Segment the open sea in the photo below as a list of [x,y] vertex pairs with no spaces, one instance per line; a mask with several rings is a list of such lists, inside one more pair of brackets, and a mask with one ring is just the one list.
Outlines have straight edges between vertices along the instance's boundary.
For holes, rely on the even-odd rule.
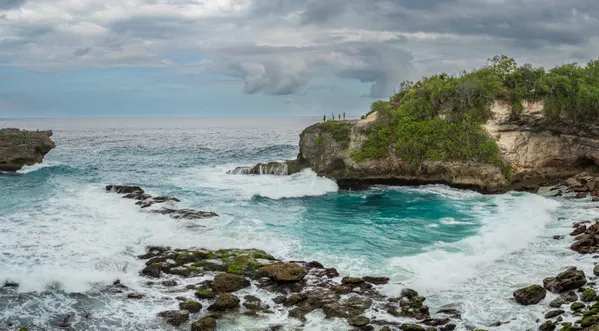
[[[524,193],[487,195],[435,185],[420,187],[377,187],[361,192],[338,191],[335,183],[308,170],[291,176],[259,176],[227,175],[227,170],[260,162],[293,159],[298,153],[299,132],[319,118],[242,118],[234,119],[60,119],[0,120],[0,127],[53,130],[57,146],[40,165],[28,167],[15,174],[0,174],[0,285],[7,281],[19,283],[19,288],[0,288],[0,330],[18,330],[18,326],[36,330],[176,330],[156,316],[157,312],[177,307],[176,292],[145,285],[147,279],[138,275],[144,263],[136,258],[149,245],[165,245],[177,248],[260,248],[281,259],[314,260],[338,269],[342,276],[389,276],[392,281],[382,292],[395,296],[406,285],[424,294],[431,309],[448,304],[457,304],[463,312],[459,331],[473,326],[487,328],[495,322],[510,322],[492,330],[522,330],[539,327],[535,322],[547,309],[546,305],[523,308],[512,300],[512,291],[554,275],[572,264],[592,275],[592,259],[568,250],[572,239],[554,240],[553,235],[570,233],[572,222],[597,219],[599,211],[590,200],[550,198]],[[163,215],[144,213],[132,201],[104,191],[105,184],[137,184],[153,195],[171,195],[181,200],[177,207],[217,212],[221,217],[199,221],[175,220]],[[221,322],[219,330],[264,330],[271,324],[285,323],[289,331],[300,325],[280,312],[261,320],[242,318]],[[345,320],[324,320],[322,314],[311,313],[303,330],[348,330]],[[147,296],[145,300],[131,300],[105,291],[105,286],[116,280]],[[66,315],[71,316],[68,328],[58,326]],[[179,330],[190,330],[188,323]]]

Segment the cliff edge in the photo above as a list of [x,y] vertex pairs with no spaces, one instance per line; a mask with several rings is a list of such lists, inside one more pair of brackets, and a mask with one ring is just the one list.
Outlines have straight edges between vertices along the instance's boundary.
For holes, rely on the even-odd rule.
[[0,129],[0,171],[16,171],[27,165],[33,165],[41,162],[46,154],[55,147],[54,142],[49,138],[53,135],[52,131],[29,131],[28,130],[10,129]]

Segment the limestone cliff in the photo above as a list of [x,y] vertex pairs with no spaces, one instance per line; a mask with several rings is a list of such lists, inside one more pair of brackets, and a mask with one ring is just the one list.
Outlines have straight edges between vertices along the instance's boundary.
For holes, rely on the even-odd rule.
[[42,162],[43,158],[49,151],[55,147],[54,142],[49,138],[53,135],[52,131],[30,131],[14,129],[0,129],[0,171],[16,171],[27,165],[31,165]]
[[[373,184],[409,185],[414,184],[441,183],[456,187],[469,188],[488,193],[502,192],[506,190],[533,187],[548,181],[566,178],[586,170],[599,160],[599,139],[599,126],[576,126],[566,121],[546,120],[543,115],[543,102],[525,102],[522,111],[518,114],[513,114],[510,106],[496,101],[491,108],[493,116],[484,126],[488,133],[496,140],[503,158],[512,168],[511,178],[500,166],[485,164],[457,162],[424,162],[418,167],[394,155],[381,159],[358,162],[351,158],[351,153],[360,150],[368,136],[369,129],[376,119],[376,113],[361,121],[343,121],[332,124],[319,123],[305,129],[300,136],[300,154],[294,164],[299,163],[311,168],[319,174],[337,180],[341,188],[359,188]],[[334,125],[346,126],[350,139],[344,140],[335,135]],[[393,146],[388,147],[393,151]]]

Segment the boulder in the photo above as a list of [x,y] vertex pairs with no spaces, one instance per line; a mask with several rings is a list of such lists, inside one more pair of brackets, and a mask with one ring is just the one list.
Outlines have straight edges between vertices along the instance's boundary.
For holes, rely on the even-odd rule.
[[179,304],[179,309],[188,311],[191,313],[195,313],[199,312],[202,308],[202,304],[198,302],[190,301],[185,301],[180,303]]
[[349,319],[348,320],[349,325],[351,326],[362,327],[367,325],[370,323],[370,319],[364,316],[357,316]]
[[171,218],[178,219],[196,220],[214,217],[218,217],[219,215],[213,212],[198,211],[194,210],[184,209],[180,209],[161,208],[163,209],[152,210],[152,212],[164,215],[169,215]]
[[546,313],[544,317],[547,319],[553,318],[563,314],[565,313],[565,311],[560,309],[561,310],[553,310]]
[[599,265],[595,265],[594,270],[593,268],[593,272],[595,276],[599,276]]
[[213,290],[218,293],[227,292],[234,292],[239,290],[250,286],[250,281],[246,279],[242,276],[233,274],[225,273],[227,274],[220,274],[214,277],[212,285]]
[[244,297],[244,301],[243,306],[250,310],[258,310],[262,309],[262,301],[257,297],[251,295],[247,295]]
[[570,236],[577,236],[581,234],[585,233],[586,229],[587,231],[587,226],[585,225],[579,225],[571,234],[570,232]]
[[399,328],[403,331],[425,331],[425,329],[423,327],[416,324],[404,324]]
[[144,190],[140,187],[138,186],[116,185],[108,185],[105,187],[106,191],[114,192],[120,194],[131,194],[132,198],[139,195],[144,194]]
[[513,294],[515,299],[519,304],[526,305],[536,304],[546,297],[546,290],[541,286],[536,284],[527,287],[516,290]]
[[213,317],[205,317],[193,323],[191,327],[191,331],[215,331],[217,326],[216,321]]
[[217,298],[217,299],[215,303],[208,307],[209,312],[210,311],[223,311],[233,309],[239,307],[240,301],[236,296],[226,293],[221,295]]
[[303,279],[307,274],[307,270],[303,267],[297,264],[291,263],[275,263],[270,265],[264,266],[257,270],[263,275],[270,278],[275,281],[282,282],[288,282],[299,281]]
[[390,280],[390,278],[386,277],[373,277],[367,276],[362,278],[365,282],[370,283],[376,285],[383,285],[388,284],[388,283]]
[[575,302],[579,299],[578,298],[577,294],[573,291],[569,291],[569,292],[561,294],[560,296],[552,301],[551,301],[549,305],[554,308],[558,308],[565,304]]
[[596,253],[599,249],[599,240],[597,240],[596,236],[592,234],[586,234],[579,238],[577,237],[576,241],[572,244],[570,248],[575,251],[582,254],[589,254]]
[[580,297],[580,300],[584,302],[591,302],[596,300],[597,294],[595,290],[591,288],[586,288],[582,293]]
[[49,138],[53,135],[53,131],[31,131],[15,129],[0,129],[0,171],[4,171],[13,172],[19,170],[25,166],[30,166],[42,162],[46,154],[52,150],[55,146],[54,142]]
[[167,311],[161,312],[157,315],[163,318],[166,318],[167,322],[168,323],[174,326],[179,326],[184,323],[189,319],[189,311],[185,310],[175,310],[171,311]]
[[548,277],[543,280],[544,287],[551,292],[556,293],[560,293],[571,290],[579,288],[586,284],[587,280],[583,271],[573,267],[559,274],[555,277]]

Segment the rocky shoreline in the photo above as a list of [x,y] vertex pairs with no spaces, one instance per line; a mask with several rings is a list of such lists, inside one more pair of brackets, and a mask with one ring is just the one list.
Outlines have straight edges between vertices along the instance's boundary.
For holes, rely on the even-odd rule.
[[14,172],[19,170],[25,166],[30,166],[42,162],[45,155],[55,147],[55,143],[49,138],[53,135],[53,131],[31,131],[8,128],[6,129],[0,129],[0,171]]

